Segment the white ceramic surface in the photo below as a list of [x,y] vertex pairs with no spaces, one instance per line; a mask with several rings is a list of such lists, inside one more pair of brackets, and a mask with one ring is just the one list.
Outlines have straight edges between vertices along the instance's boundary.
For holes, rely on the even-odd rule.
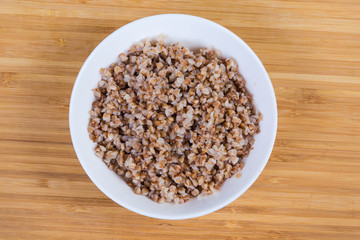
[[[73,88],[70,104],[69,117],[71,137],[78,158],[82,166],[90,178],[101,191],[114,201],[124,207],[137,213],[151,217],[165,219],[186,219],[201,216],[215,211],[227,205],[236,199],[248,189],[256,180],[265,166],[270,156],[275,139],[277,127],[277,109],[274,91],[268,75],[262,63],[248,45],[233,33],[225,28],[211,21],[194,16],[177,14],[168,14],[148,17],[130,23],[117,30],[100,43],[89,56],[80,70]],[[179,205],[169,204],[158,204],[143,196],[137,195],[128,187],[120,177],[106,167],[102,160],[96,157],[93,150],[95,144],[89,139],[87,128],[89,117],[89,111],[94,98],[92,90],[100,79],[99,69],[117,61],[118,54],[127,50],[132,44],[146,38],[151,38],[164,34],[169,42],[179,42],[188,48],[211,47],[220,50],[223,56],[234,58],[239,65],[239,69],[246,81],[248,89],[253,96],[255,106],[263,115],[263,119],[260,124],[261,133],[256,135],[254,148],[246,159],[241,178],[234,177],[226,181],[219,192],[210,196],[198,199],[192,199],[187,203]]]

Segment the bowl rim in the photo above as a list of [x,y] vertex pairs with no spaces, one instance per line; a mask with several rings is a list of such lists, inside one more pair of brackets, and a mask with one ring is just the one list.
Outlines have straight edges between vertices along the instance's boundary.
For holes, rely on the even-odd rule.
[[[277,133],[278,117],[277,105],[275,93],[271,80],[263,64],[255,53],[243,40],[234,33],[221,25],[210,20],[200,17],[187,14],[158,14],[141,18],[126,24],[111,33],[96,46],[89,55],[83,64],[76,78],[71,94],[69,106],[69,129],[72,142],[75,152],[80,163],[87,175],[96,186],[108,197],[116,203],[129,210],[145,216],[159,219],[174,220],[186,219],[198,217],[214,212],[226,206],[238,198],[250,188],[258,178],[265,167],[271,155],[274,145]],[[79,148],[74,140],[72,126],[72,120],[73,110],[72,106],[75,98],[74,94],[84,73],[87,64],[98,49],[104,45],[107,41],[109,39],[113,37],[120,31],[125,28],[129,28],[136,24],[147,21],[154,18],[161,18],[163,17],[170,17],[191,18],[197,21],[201,21],[205,23],[221,29],[234,38],[248,50],[254,58],[262,71],[265,73],[266,80],[270,85],[271,96],[274,103],[272,111],[274,114],[274,130],[269,138],[270,149],[268,147],[268,152],[264,155],[266,159],[258,169],[255,174],[253,174],[247,184],[238,192],[220,203],[201,211],[195,213],[189,214],[185,217],[171,216],[164,216],[155,212],[139,210],[134,206],[130,205],[118,198],[114,196],[111,192],[104,189],[89,172],[86,162],[78,157]]]

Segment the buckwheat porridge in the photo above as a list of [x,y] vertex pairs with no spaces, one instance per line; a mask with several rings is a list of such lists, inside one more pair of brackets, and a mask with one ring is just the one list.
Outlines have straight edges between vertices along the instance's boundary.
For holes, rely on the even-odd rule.
[[243,166],[243,158],[248,155],[254,142],[254,135],[260,132],[259,123],[261,116],[254,108],[251,97],[245,86],[245,82],[238,71],[238,67],[232,58],[225,59],[212,49],[204,48],[194,52],[177,43],[169,46],[162,41],[145,40],[134,45],[125,53],[120,53],[118,62],[100,70],[102,76],[97,88],[93,90],[96,98],[92,105],[90,121],[88,127],[90,138],[96,143],[95,152],[98,157],[103,159],[106,165],[124,179],[136,194],[142,194],[157,202],[185,203],[192,197],[211,194],[219,189],[225,180],[237,173]]

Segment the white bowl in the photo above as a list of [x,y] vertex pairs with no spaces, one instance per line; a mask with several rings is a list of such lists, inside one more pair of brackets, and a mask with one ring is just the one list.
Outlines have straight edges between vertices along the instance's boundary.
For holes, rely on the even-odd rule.
[[[167,14],[148,17],[135,21],[124,26],[112,33],[97,46],[84,63],[78,75],[73,88],[70,104],[69,117],[71,137],[79,161],[89,177],[101,191],[118,204],[130,210],[146,216],[163,219],[184,219],[198,217],[215,211],[227,205],[236,199],[248,189],[256,180],[265,166],[270,156],[275,139],[277,127],[277,109],[274,91],[267,72],[259,59],[246,43],[229,30],[211,21],[195,16],[176,14]],[[263,114],[263,119],[260,123],[261,132],[255,136],[254,148],[245,160],[245,164],[240,178],[234,177],[225,181],[220,191],[207,197],[191,199],[188,203],[178,205],[172,204],[157,204],[146,197],[134,194],[131,188],[127,186],[123,180],[106,166],[103,161],[95,156],[93,149],[95,145],[89,138],[87,127],[89,120],[89,111],[94,98],[92,89],[96,87],[100,77],[99,69],[117,61],[118,54],[127,50],[132,44],[146,38],[152,38],[164,34],[169,42],[179,42],[188,48],[211,47],[221,51],[222,56],[234,58],[237,62],[241,73],[247,82],[246,86],[253,96],[255,107]]]

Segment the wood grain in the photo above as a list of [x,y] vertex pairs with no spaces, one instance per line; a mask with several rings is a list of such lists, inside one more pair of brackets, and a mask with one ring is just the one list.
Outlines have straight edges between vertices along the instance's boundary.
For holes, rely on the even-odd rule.
[[[9,239],[360,239],[360,0],[290,1],[271,0],[267,1],[143,1],[137,0],[115,1],[81,0],[35,1],[0,1],[0,239]],[[187,13],[207,18],[227,27],[249,44],[263,62],[273,82],[278,102],[279,120],[277,139],[271,158],[263,173],[253,186],[244,195],[228,206],[214,213],[191,220],[173,221],[151,219],[131,212],[115,204],[97,189],[80,166],[71,143],[68,126],[68,106],[73,83],[82,64],[94,47],[111,32],[131,21],[147,16],[162,13]]]

